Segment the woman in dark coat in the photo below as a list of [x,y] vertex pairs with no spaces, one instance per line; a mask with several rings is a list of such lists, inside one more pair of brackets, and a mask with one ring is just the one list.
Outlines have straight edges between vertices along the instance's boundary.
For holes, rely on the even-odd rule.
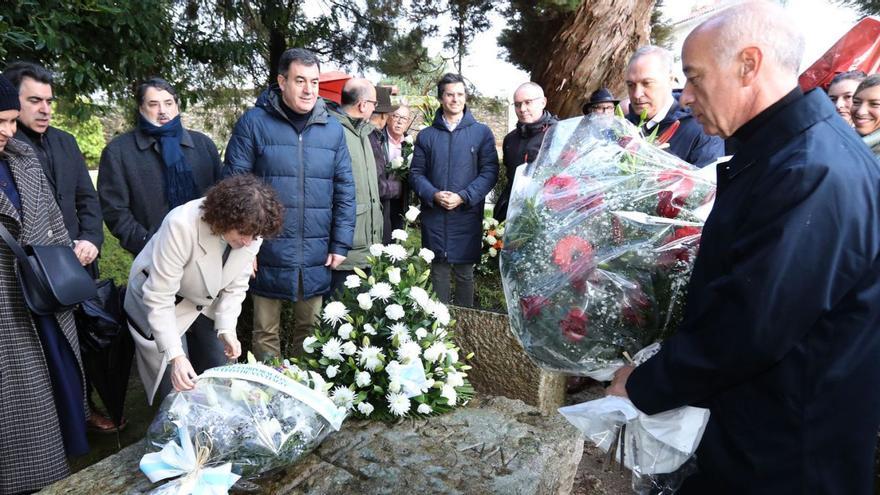
[[[70,474],[65,456],[84,453],[86,405],[78,341],[72,312],[68,311],[42,318],[39,328],[25,303],[16,274],[15,256],[5,243],[0,243],[0,494],[13,494],[38,490]],[[59,210],[40,164],[31,148],[10,136],[14,135],[18,104],[17,90],[5,79],[0,78],[0,207],[0,223],[23,245],[72,245]]]

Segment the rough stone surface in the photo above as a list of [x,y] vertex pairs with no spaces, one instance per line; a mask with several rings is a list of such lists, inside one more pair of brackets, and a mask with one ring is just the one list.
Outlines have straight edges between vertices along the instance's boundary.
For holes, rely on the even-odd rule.
[[[296,465],[234,492],[285,494],[334,494],[343,493],[388,494],[408,493],[419,494],[570,494],[576,471],[583,452],[583,439],[560,415],[542,416],[537,410],[518,401],[495,397],[474,399],[468,406],[429,420],[406,420],[394,425],[362,421],[348,421],[341,431],[331,436],[312,454]],[[138,443],[44,490],[44,494],[86,495],[126,493],[137,494],[146,493],[153,487],[136,467],[144,451],[143,443]]]
[[557,409],[563,405],[565,397],[565,375],[541,370],[528,358],[522,347],[509,328],[508,315],[466,308],[451,306],[452,313],[457,321],[456,332],[456,342],[463,351],[462,356],[471,352],[475,354],[471,361],[472,369],[468,371],[469,379],[478,393],[518,399],[537,408],[545,414],[556,415]]

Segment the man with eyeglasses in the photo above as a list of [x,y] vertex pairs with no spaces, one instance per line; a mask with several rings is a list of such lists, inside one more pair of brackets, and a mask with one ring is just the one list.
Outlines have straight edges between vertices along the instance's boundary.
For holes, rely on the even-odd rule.
[[41,66],[26,62],[16,62],[7,67],[3,74],[18,88],[21,111],[18,118],[18,130],[14,137],[27,143],[34,149],[54,194],[55,199],[62,213],[65,225],[75,244],[74,251],[78,259],[94,278],[98,277],[97,260],[103,241],[103,220],[99,200],[82,153],[73,135],[51,126],[54,99],[52,74]]
[[280,56],[277,83],[263,92],[252,109],[246,112],[236,124],[226,150],[224,175],[251,173],[261,177],[276,189],[285,208],[283,231],[275,238],[264,240],[257,258],[257,276],[250,286],[254,309],[253,351],[258,359],[281,358],[280,319],[282,300],[292,301],[294,314],[293,353],[303,353],[302,343],[311,330],[320,311],[324,294],[330,290],[331,271],[345,260],[352,245],[356,214],[355,191],[350,157],[342,124],[330,116],[323,100],[318,95],[320,72],[319,60],[311,51],[292,47]]
[[518,120],[515,128],[504,137],[502,145],[503,161],[506,183],[503,191],[497,200],[493,212],[493,217],[500,222],[506,219],[516,168],[525,163],[532,163],[536,159],[544,137],[549,128],[558,122],[557,118],[545,109],[547,101],[541,86],[533,82],[527,82],[520,85],[515,91],[513,100],[514,110]]
[[355,233],[352,246],[345,261],[332,269],[331,295],[343,289],[343,284],[348,276],[353,274],[356,267],[368,272],[370,267],[367,261],[370,245],[383,242],[383,220],[376,162],[372,144],[369,136],[376,129],[369,121],[378,104],[376,88],[367,79],[354,78],[347,80],[341,93],[341,105],[338,111],[332,109],[328,112],[342,124],[349,153],[351,157],[351,168],[354,179],[357,210]]
[[582,108],[583,115],[614,115],[615,109],[619,102],[607,88],[603,87],[593,92],[586,103],[585,102]]

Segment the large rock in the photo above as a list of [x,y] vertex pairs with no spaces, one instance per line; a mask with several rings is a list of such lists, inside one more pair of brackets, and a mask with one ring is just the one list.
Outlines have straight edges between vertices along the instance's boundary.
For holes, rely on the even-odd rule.
[[[446,415],[424,420],[406,420],[394,425],[363,421],[346,422],[343,430],[330,436],[315,452],[293,467],[259,481],[253,492],[275,494],[336,494],[343,493],[388,494],[564,494],[570,493],[577,467],[583,453],[583,438],[560,415],[546,416],[519,401],[497,397],[474,399],[469,405]],[[42,491],[46,494],[85,495],[127,493],[140,495],[153,488],[137,467],[145,445],[138,443]]]
[[556,410],[563,405],[565,397],[565,375],[539,369],[528,357],[509,327],[508,315],[460,307],[450,306],[457,323],[455,341],[463,351],[463,355],[473,352],[474,356],[471,362],[473,369],[468,371],[469,379],[477,392],[482,394],[502,396],[521,400],[536,407],[545,414],[557,414]]

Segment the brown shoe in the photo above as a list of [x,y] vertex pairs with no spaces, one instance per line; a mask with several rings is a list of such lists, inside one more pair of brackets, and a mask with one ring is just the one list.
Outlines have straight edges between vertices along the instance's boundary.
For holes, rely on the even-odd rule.
[[127,420],[123,418],[118,429],[111,419],[93,410],[87,422],[87,428],[89,432],[104,433],[114,433],[123,430],[127,424]]

